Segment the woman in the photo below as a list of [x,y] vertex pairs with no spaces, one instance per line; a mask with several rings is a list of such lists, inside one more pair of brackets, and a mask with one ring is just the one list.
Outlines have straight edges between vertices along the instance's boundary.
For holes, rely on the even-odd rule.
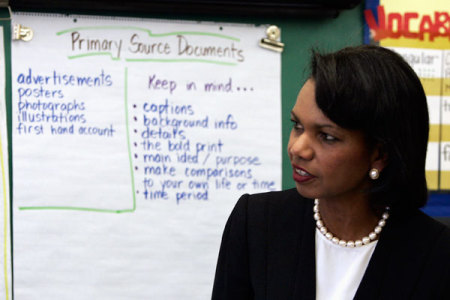
[[450,299],[450,230],[418,210],[427,202],[425,166],[429,124],[426,97],[418,77],[401,57],[388,49],[372,46],[360,46],[344,49],[326,56],[313,52],[310,77],[303,86],[291,113],[293,125],[288,146],[296,189],[278,192],[241,196],[226,225],[218,261],[212,299]]

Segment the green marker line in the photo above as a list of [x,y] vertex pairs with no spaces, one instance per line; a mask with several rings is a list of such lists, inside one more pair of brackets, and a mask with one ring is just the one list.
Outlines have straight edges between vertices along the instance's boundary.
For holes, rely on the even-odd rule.
[[113,57],[111,53],[109,52],[95,52],[93,53],[86,53],[77,55],[69,56],[68,55],[68,59],[74,59],[86,57],[93,56],[110,56],[112,60],[117,61],[121,59]]
[[178,31],[158,34],[154,34],[151,30],[144,28],[132,26],[88,26],[84,27],[76,27],[63,30],[56,33],[57,36],[62,35],[73,31],[90,30],[115,29],[113,30],[134,30],[146,32],[150,37],[163,37],[177,35],[191,35],[204,36],[208,36],[226,39],[235,41],[240,42],[240,39],[235,37],[216,33],[205,32],[195,31]]
[[19,207],[19,210],[63,210],[84,211],[94,212],[113,213],[119,213],[134,212],[134,209],[115,210],[109,209],[102,209],[92,208],[80,207],[60,206],[32,206],[28,207]]
[[143,59],[135,58],[137,59],[131,58],[126,58],[128,59],[124,59],[128,62],[161,62],[165,63],[182,62],[203,63],[207,63],[221,65],[232,66],[236,66],[237,64],[238,63],[223,62],[214,60],[198,59]]
[[135,183],[133,167],[133,163],[131,151],[130,138],[130,134],[128,112],[128,69],[129,68],[125,67],[125,69],[124,96],[125,114],[125,118],[127,137],[127,142],[129,161],[130,166],[131,182],[132,187],[133,205],[133,211],[137,210],[136,209]]

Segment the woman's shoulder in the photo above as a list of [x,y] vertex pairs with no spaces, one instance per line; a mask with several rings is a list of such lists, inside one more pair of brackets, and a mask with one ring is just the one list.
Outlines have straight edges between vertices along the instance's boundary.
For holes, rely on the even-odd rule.
[[248,224],[252,224],[256,226],[258,224],[272,224],[272,225],[281,223],[286,224],[295,224],[303,219],[308,218],[312,220],[313,210],[313,200],[301,196],[296,189],[290,189],[286,190],[254,194],[244,194],[239,200],[234,210],[234,214],[247,219]]
[[[415,225],[411,226],[412,233],[409,237],[413,240],[414,250],[410,246],[408,249],[408,254],[404,254],[409,258],[408,263],[411,268],[421,270],[420,280],[416,281],[415,293],[418,295],[417,299],[450,299],[450,286],[448,285],[450,278],[450,229],[446,226],[420,211],[411,219]],[[413,274],[414,270],[408,270]],[[437,295],[447,295],[443,297]]]
[[293,189],[289,189],[280,191],[274,191],[261,193],[251,194],[246,194],[242,195],[235,207],[244,208],[250,212],[259,211],[268,211],[290,209],[299,209],[307,207],[311,207],[311,210],[314,202],[310,199],[305,198],[300,195],[294,187]]
[[435,236],[434,240],[436,249],[439,249],[440,253],[447,255],[448,259],[449,258],[448,262],[450,265],[450,228],[442,223],[427,215],[421,211],[420,214],[421,216],[419,225],[423,226],[422,233],[424,235],[431,235]]
[[282,204],[289,203],[308,202],[310,199],[305,198],[300,195],[295,188],[279,191],[273,191],[261,193],[251,194],[246,194],[241,197],[240,201],[248,201],[255,205],[266,203]]
[[419,209],[413,212],[402,214],[393,214],[392,217],[388,222],[393,222],[386,233],[389,238],[387,239],[402,256],[405,256],[405,252],[410,257],[410,261],[428,261],[428,266],[434,264],[448,267],[450,276],[450,228],[427,215]]
[[415,223],[415,228],[414,232],[422,237],[427,236],[431,236],[429,235],[435,236],[435,242],[442,243],[441,247],[443,247],[448,251],[450,256],[450,228],[419,210],[414,216],[411,221]]

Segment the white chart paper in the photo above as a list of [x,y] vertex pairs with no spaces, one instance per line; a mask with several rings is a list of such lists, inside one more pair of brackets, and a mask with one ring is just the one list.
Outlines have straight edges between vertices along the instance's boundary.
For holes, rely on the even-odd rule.
[[13,21],[34,29],[34,38],[31,42],[15,41],[12,45],[14,192],[14,237],[15,297],[22,299],[206,299],[210,296],[221,235],[228,215],[241,194],[262,192],[281,189],[281,127],[280,54],[259,47],[258,42],[265,34],[265,26],[79,16],[16,14]]

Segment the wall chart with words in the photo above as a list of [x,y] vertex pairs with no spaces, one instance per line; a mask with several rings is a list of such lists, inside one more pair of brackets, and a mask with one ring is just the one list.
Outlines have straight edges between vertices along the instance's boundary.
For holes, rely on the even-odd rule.
[[14,15],[13,21],[34,29],[34,36],[31,42],[17,41],[12,42],[13,136],[13,204],[14,276],[16,298],[75,299],[208,299],[210,295],[221,234],[228,215],[241,194],[279,190],[281,186],[281,93],[280,54],[259,47],[258,42],[265,34],[266,26],[147,19],[23,13]]

